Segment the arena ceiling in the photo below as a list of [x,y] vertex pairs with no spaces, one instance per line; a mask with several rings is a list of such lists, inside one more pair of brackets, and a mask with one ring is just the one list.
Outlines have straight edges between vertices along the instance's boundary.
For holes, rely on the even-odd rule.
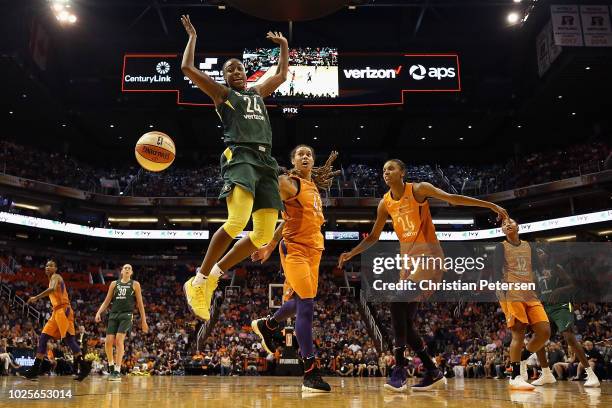
[[[537,1],[525,24],[509,27],[505,20],[509,11],[518,8],[524,10],[533,3],[525,0],[517,6],[512,0],[331,1],[326,4],[335,10],[325,17],[301,22],[309,12],[300,1],[269,2],[282,4],[281,10],[296,18],[294,22],[264,20],[238,11],[249,6],[249,1],[73,0],[78,22],[71,27],[60,27],[54,19],[46,1],[39,0],[3,6],[3,26],[9,34],[1,44],[0,72],[3,90],[0,105],[6,137],[58,150],[66,149],[96,162],[132,160],[132,147],[138,136],[152,127],[169,133],[179,145],[179,159],[197,161],[209,154],[218,154],[221,146],[219,123],[211,108],[176,106],[173,95],[121,93],[121,72],[123,55],[128,52],[182,52],[186,38],[178,19],[182,13],[189,13],[198,31],[198,49],[205,52],[223,51],[240,55],[243,48],[266,46],[265,31],[274,30],[286,32],[294,46],[332,45],[346,51],[456,52],[461,56],[462,92],[450,94],[410,94],[402,107],[366,108],[303,109],[297,117],[289,119],[276,110],[271,112],[277,153],[282,154],[301,141],[323,150],[334,148],[356,156],[384,156],[390,153],[411,153],[414,161],[489,161],[493,155],[512,155],[516,142],[534,149],[580,141],[609,130],[610,94],[612,90],[612,54],[609,49],[566,49],[543,79],[537,76],[535,37],[548,17],[548,1]],[[33,61],[31,49],[32,28],[40,25],[50,39],[44,71]]]

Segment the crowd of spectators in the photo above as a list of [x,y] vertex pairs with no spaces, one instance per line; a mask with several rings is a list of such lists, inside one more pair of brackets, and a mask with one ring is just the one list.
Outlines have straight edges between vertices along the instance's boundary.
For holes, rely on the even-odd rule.
[[[193,168],[184,168],[173,166],[161,173],[153,173],[142,170],[137,165],[106,169],[96,168],[63,154],[46,152],[5,141],[0,143],[0,171],[15,176],[95,192],[117,195],[122,194],[151,197],[216,197],[222,186],[219,167],[216,163]],[[552,181],[600,170],[610,150],[606,143],[596,142],[588,144],[577,145],[561,150],[529,154],[524,157],[501,164],[477,166],[453,164],[440,167],[407,163],[407,179],[413,181],[427,181],[450,191],[473,195],[485,194]],[[379,197],[387,190],[382,178],[382,162],[377,165],[359,164],[340,165],[342,173],[328,193],[333,197],[344,196]]]

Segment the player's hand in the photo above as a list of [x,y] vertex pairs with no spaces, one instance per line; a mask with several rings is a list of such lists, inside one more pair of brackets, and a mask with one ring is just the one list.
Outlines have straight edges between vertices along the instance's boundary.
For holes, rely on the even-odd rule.
[[491,209],[498,214],[497,221],[501,221],[502,222],[507,219],[509,218],[509,216],[506,210],[500,206],[498,205],[493,205],[495,206]]
[[275,247],[275,245],[267,244],[253,253],[251,256],[251,260],[254,262],[258,261],[262,264],[268,260],[272,253]]
[[342,269],[345,263],[345,262],[349,261],[352,257],[351,253],[349,252],[345,252],[341,254],[338,261],[338,268]]
[[95,322],[98,323],[102,320],[101,319],[100,313],[96,313],[95,318]]
[[286,45],[288,44],[287,40],[283,35],[281,32],[275,32],[269,31],[267,34],[266,38],[277,44],[282,45]]
[[30,297],[27,302],[28,304],[32,304],[36,302],[38,299],[37,300],[36,296],[32,296],[34,297]]
[[189,15],[182,15],[181,17],[181,21],[189,37],[196,37],[197,35],[196,31],[190,20],[190,19]]
[[144,333],[148,333],[149,329],[149,327],[146,321],[142,319],[141,328],[143,332]]

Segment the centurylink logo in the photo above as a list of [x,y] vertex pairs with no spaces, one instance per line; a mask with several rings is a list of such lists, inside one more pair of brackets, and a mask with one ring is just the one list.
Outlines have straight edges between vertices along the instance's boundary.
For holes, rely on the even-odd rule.
[[160,75],[164,75],[168,73],[170,70],[170,65],[169,63],[165,61],[160,61],[156,66],[156,70]]
[[433,78],[440,80],[443,78],[454,78],[456,75],[455,68],[437,67],[431,67],[428,69],[421,64],[412,65],[409,69],[409,75],[414,79],[418,81],[425,79],[426,77]]
[[382,69],[367,67],[364,69],[344,69],[343,72],[346,78],[351,79],[395,79],[400,73],[402,67],[401,65],[394,69]]

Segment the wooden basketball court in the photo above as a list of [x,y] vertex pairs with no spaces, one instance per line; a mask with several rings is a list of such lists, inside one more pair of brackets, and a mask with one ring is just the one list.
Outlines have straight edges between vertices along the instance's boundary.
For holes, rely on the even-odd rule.
[[[599,389],[586,389],[579,383],[565,381],[543,387],[531,392],[508,392],[507,380],[479,379],[451,379],[444,388],[428,393],[393,393],[383,389],[384,380],[380,378],[349,378],[327,377],[333,389],[330,394],[301,394],[301,377],[133,377],[123,378],[121,383],[108,382],[103,376],[87,378],[83,383],[77,383],[68,377],[43,377],[37,382],[31,382],[15,377],[1,377],[0,407],[26,406],[31,407],[125,408],[130,407],[177,407],[230,407],[235,408],[250,407],[311,407],[324,408],[347,407],[364,407],[368,408],[402,406],[414,408],[427,407],[468,407],[473,408],[496,407],[533,407],[548,406],[557,408],[572,407],[612,407],[612,385],[604,382]],[[72,390],[72,398],[63,400],[28,400],[10,399],[10,390],[51,390]]]

